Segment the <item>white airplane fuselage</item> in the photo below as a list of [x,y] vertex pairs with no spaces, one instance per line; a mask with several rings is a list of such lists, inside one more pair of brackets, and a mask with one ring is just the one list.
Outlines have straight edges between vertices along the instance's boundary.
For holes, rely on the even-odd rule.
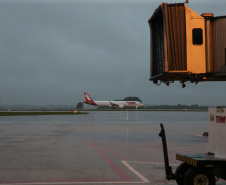
[[83,103],[95,106],[105,106],[103,107],[109,106],[113,108],[117,108],[130,107],[134,107],[139,108],[137,107],[141,107],[144,105],[141,102],[137,101],[96,101],[92,100],[92,98],[86,93],[84,93],[85,98],[86,102],[85,100]]
[[129,107],[140,107],[144,105],[140,102],[136,101],[93,101],[95,102],[97,106],[108,106],[112,107],[112,105],[117,105],[120,107],[118,108]]

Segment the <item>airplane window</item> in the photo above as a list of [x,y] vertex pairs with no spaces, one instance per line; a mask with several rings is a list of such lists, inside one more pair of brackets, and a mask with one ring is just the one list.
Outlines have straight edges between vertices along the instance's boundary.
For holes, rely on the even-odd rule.
[[195,28],[192,30],[193,44],[194,45],[202,45],[203,43],[203,32],[201,28]]

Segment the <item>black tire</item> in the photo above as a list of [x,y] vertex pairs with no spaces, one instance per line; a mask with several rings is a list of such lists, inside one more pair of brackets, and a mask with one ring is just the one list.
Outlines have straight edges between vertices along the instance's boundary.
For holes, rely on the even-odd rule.
[[186,173],[190,168],[191,170],[191,166],[185,163],[181,163],[183,164],[180,164],[177,168],[175,172],[176,180],[177,184],[180,185],[184,185],[184,177]]
[[189,170],[188,170],[185,175],[184,184],[187,185],[215,185],[216,183],[214,175],[209,171],[205,169],[193,168]]

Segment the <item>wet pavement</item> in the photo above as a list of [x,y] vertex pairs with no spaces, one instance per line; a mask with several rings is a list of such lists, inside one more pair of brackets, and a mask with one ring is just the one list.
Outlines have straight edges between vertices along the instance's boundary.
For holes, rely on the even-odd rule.
[[[169,181],[165,180],[161,139],[158,135],[160,128],[159,123],[162,122],[165,126],[167,137],[169,156],[170,163],[174,171],[180,162],[175,159],[175,153],[204,153],[207,138],[202,136],[202,132],[207,131],[208,123],[207,125],[208,112],[142,112],[138,111],[124,112],[107,112],[91,112],[87,115],[41,116],[27,116],[5,117],[0,117],[0,184],[34,184],[38,185],[57,184],[142,184],[160,185],[163,184],[172,185],[176,185],[175,181]],[[226,183],[224,180],[216,183],[222,185]]]

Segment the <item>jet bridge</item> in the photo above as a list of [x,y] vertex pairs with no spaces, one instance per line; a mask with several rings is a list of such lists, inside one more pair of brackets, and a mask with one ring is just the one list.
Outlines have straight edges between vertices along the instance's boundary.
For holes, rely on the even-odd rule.
[[183,3],[175,4],[162,3],[155,11],[149,20],[150,32],[150,80],[157,84],[163,82],[168,85],[175,81],[180,81],[184,87],[184,82],[193,82],[197,83],[201,81],[226,81],[226,16],[214,17],[213,13],[204,13],[200,15],[195,12]]
[[[162,3],[155,11],[149,21],[150,28],[151,44],[150,80],[157,84],[163,82],[168,85],[175,81],[180,81],[185,88],[184,82],[188,81],[197,83],[200,81],[226,81],[226,16],[214,17],[213,13],[203,13],[201,16],[183,4],[170,4]],[[209,131],[208,142],[206,145],[206,153],[200,154],[177,154],[176,159],[182,162],[173,174],[172,169],[169,164],[166,137],[163,124],[160,124],[161,128],[159,136],[162,138],[165,167],[166,179],[171,180],[175,179],[178,185],[196,185],[200,184],[211,185],[215,185],[219,178],[226,180],[226,108],[216,107],[218,108],[209,108]]]

